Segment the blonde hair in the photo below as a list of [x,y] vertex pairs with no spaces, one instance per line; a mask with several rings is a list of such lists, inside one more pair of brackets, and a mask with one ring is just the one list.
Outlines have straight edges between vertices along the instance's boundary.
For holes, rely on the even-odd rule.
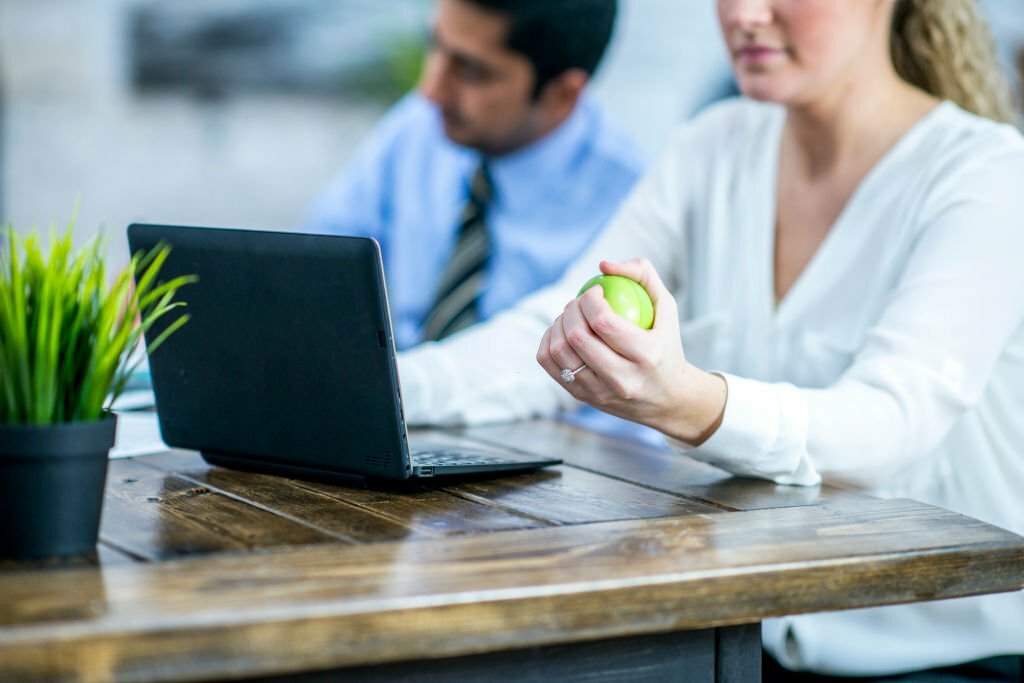
[[891,56],[898,75],[909,83],[939,98],[950,100],[966,110],[997,121],[1015,122],[1016,116],[1009,84],[996,58],[993,40],[976,6],[976,0],[897,0],[894,10],[890,42]]

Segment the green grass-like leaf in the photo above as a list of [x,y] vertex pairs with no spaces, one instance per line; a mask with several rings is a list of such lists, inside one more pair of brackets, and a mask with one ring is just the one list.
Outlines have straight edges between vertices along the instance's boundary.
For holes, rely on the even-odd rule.
[[[51,230],[45,251],[35,230],[22,239],[11,224],[7,225],[7,252],[0,251],[0,423],[46,424],[99,419],[122,391],[133,368],[128,360],[148,329],[160,318],[185,304],[172,301],[179,288],[197,280],[194,276],[181,276],[162,283],[158,276],[171,248],[163,243],[148,253],[134,254],[129,265],[109,282],[105,272],[101,237],[93,238],[76,252],[72,244],[73,219],[62,237]],[[150,354],[189,319],[181,312],[146,349]]]

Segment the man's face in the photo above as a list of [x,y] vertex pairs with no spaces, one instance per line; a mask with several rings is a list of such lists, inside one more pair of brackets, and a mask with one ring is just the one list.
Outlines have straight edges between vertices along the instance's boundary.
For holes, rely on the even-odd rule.
[[465,0],[439,0],[433,28],[433,40],[419,85],[421,93],[439,107],[447,136],[455,143],[477,149],[489,155],[500,155],[528,144],[542,135],[548,117],[543,100],[533,101],[534,73],[531,63],[525,56],[510,50],[504,45],[509,21],[499,14],[489,12]]

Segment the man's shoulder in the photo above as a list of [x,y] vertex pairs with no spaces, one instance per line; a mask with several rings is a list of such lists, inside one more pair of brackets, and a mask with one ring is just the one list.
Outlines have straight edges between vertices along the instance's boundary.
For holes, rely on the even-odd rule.
[[400,122],[404,122],[410,125],[415,124],[423,125],[436,121],[436,108],[432,103],[416,91],[411,91],[404,96],[389,109],[385,118]]
[[443,135],[443,129],[439,123],[436,110],[432,104],[415,91],[406,95],[389,109],[381,119],[375,128],[374,135],[382,144],[399,144],[403,146],[417,140],[431,142],[440,140]]
[[584,107],[586,115],[590,119],[588,149],[593,160],[607,167],[617,169],[627,175],[640,175],[647,165],[645,156],[630,134],[604,110],[600,104],[588,98],[580,106]]

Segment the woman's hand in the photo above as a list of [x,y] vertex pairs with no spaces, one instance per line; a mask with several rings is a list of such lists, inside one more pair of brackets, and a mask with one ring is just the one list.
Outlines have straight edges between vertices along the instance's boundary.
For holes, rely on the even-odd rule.
[[[723,378],[700,370],[686,361],[680,335],[676,302],[647,259],[634,259],[623,262],[601,261],[600,268],[604,274],[625,276],[639,282],[651,297],[655,309],[654,326],[646,331],[614,313],[599,287],[593,287],[569,303],[543,336],[537,354],[537,360],[549,375],[575,397],[605,412],[652,427],[668,435],[694,445],[701,443],[717,429],[724,411],[726,386]],[[584,364],[588,366],[575,375],[574,381],[567,384],[562,379],[563,368],[573,370]]]

